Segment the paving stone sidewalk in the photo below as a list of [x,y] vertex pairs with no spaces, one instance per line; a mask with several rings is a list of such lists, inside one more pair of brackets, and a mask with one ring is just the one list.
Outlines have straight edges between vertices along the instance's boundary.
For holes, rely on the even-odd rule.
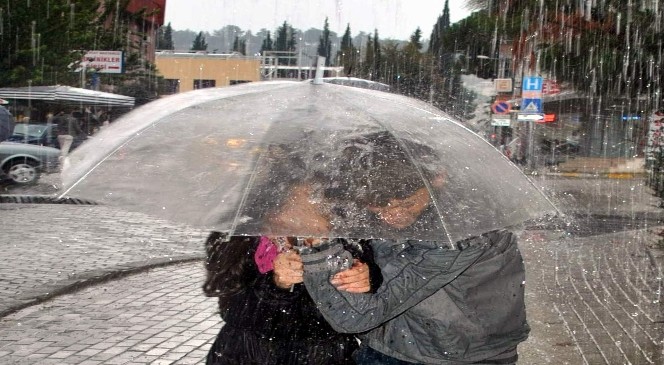
[[80,285],[86,285],[125,273],[165,264],[186,260],[203,258],[203,242],[207,232],[158,220],[138,213],[132,213],[104,206],[33,204],[0,204],[0,226],[2,230],[0,245],[3,253],[0,262],[0,317],[16,310],[73,289]]
[[[658,279],[650,276],[658,272],[647,262],[639,237],[643,232],[630,232],[579,239],[562,237],[559,231],[525,231],[520,244],[527,266],[526,295],[529,321],[532,327],[530,338],[519,347],[520,364],[660,364],[664,361],[663,348],[664,325],[661,321],[662,306],[657,289]],[[198,261],[155,268],[85,288],[18,311],[0,319],[0,364],[201,364],[208,349],[222,323],[216,313],[216,299],[203,296],[201,289],[204,273],[202,262]],[[591,268],[603,261],[615,261],[600,272]]]

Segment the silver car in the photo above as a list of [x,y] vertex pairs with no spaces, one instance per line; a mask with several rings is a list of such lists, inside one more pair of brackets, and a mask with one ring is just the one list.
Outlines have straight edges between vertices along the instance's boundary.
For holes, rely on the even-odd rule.
[[6,180],[13,184],[26,185],[33,184],[37,182],[41,173],[46,172],[54,172],[58,170],[60,150],[50,147],[19,143],[9,142],[5,141],[0,143],[0,180]]

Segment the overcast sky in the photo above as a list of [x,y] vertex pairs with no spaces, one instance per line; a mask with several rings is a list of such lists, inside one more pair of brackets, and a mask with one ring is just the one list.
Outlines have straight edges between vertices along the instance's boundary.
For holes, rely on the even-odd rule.
[[[285,21],[297,29],[306,30],[310,28],[322,29],[325,17],[329,18],[330,30],[342,35],[349,22],[353,37],[361,31],[372,32],[377,29],[381,39],[391,38],[407,40],[419,25],[423,33],[423,38],[429,38],[432,28],[443,9],[444,0],[167,0],[165,19],[176,30],[211,31],[220,29],[226,25],[236,25],[245,30],[257,31],[263,28],[273,31]],[[450,18],[452,23],[469,16],[469,11],[465,9],[466,0],[450,0]]]

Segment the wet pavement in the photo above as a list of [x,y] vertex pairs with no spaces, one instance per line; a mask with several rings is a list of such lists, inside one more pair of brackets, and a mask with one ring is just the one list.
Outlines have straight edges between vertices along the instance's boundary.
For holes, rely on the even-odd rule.
[[[205,232],[108,207],[75,205],[16,204],[0,204],[1,249],[0,279],[0,364],[202,364],[206,352],[222,323],[216,313],[216,300],[203,295],[201,289],[204,273],[202,262]],[[528,317],[532,330],[530,338],[519,346],[520,364],[664,364],[663,251],[655,247],[663,214],[658,202],[640,180],[541,178],[536,182],[551,193],[567,213],[589,217],[564,231],[545,227],[532,227],[522,233],[520,246],[526,262],[527,274],[526,294]]]

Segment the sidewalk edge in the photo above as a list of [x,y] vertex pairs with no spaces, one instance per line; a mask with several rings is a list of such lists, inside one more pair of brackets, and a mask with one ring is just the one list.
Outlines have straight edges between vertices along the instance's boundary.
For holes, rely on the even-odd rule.
[[0,309],[0,318],[10,315],[28,307],[42,303],[59,296],[72,293],[94,285],[136,274],[144,272],[154,268],[168,266],[172,264],[178,264],[204,260],[204,255],[188,255],[159,259],[147,264],[138,262],[133,264],[120,265],[102,272],[98,275],[93,275],[89,277],[83,277],[70,284],[49,291],[49,293],[38,295],[32,298],[24,300],[23,302],[5,309]]

